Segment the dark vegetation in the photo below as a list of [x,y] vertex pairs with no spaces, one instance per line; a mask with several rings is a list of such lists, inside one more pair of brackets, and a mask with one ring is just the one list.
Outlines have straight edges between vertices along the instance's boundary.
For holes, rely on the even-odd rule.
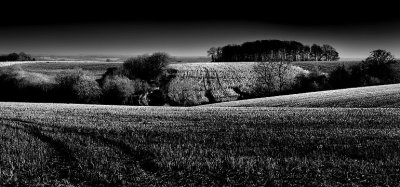
[[379,49],[371,52],[370,56],[360,63],[351,65],[346,67],[344,64],[338,66],[332,71],[328,74],[321,74],[318,69],[312,71],[310,75],[306,77],[304,76],[299,79],[304,86],[300,86],[303,88],[310,88],[307,90],[316,90],[337,89],[355,87],[374,85],[391,84],[400,82],[399,73],[394,67],[398,62],[395,59],[391,54],[391,53],[384,50]]
[[313,44],[311,47],[296,41],[265,40],[259,40],[252,42],[247,42],[240,45],[229,45],[221,47],[214,47],[210,48],[207,52],[209,56],[211,56],[213,62],[243,62],[266,61],[276,61],[280,60],[285,61],[335,61],[339,59],[339,55],[337,51],[331,46],[327,44],[321,45]]
[[95,80],[93,75],[90,72],[79,69],[65,70],[57,73],[55,77],[39,73],[24,71],[19,65],[0,69],[0,85],[2,85],[2,90],[0,93],[0,100],[5,101],[45,102],[80,103],[93,103],[139,105],[162,105],[165,103],[164,94],[158,90],[159,82],[159,75],[168,63],[169,59],[168,55],[161,53],[156,53],[152,55],[146,55],[128,59],[123,66],[113,67],[109,68],[105,74],[99,79]]
[[[258,87],[257,95],[251,95],[249,98],[296,93],[347,88],[374,85],[391,84],[400,82],[399,71],[394,67],[397,63],[397,62],[390,52],[379,49],[371,52],[370,56],[360,63],[353,63],[346,65],[344,63],[338,66],[338,65],[331,71],[327,73],[320,70],[316,64],[309,74],[299,74],[296,78],[296,84],[289,90],[282,90],[281,87],[285,86],[285,78],[274,82],[280,83],[277,85],[273,84],[276,77],[279,79],[285,75],[286,69],[290,62],[282,60],[275,62],[269,60],[257,63],[255,66],[255,72],[259,78],[257,82],[259,89]],[[274,76],[272,76],[272,63],[278,63],[278,67]],[[271,88],[278,87],[280,89],[274,89],[277,91],[271,91]]]
[[25,52],[21,52],[19,53],[11,53],[7,55],[0,55],[0,62],[13,61],[35,61],[35,57],[34,59],[33,57],[29,55],[24,53]]
[[54,99],[55,95],[55,89],[56,83],[48,77],[41,74],[33,73],[26,72],[17,66],[12,67],[0,69],[0,84],[1,86],[0,97],[2,101],[12,101],[35,102],[49,102]]

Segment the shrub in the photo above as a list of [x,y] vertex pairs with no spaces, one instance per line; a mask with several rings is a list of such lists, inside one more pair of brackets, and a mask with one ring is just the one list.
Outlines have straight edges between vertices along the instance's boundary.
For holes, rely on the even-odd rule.
[[11,66],[13,67],[3,68],[0,71],[0,85],[1,89],[0,94],[0,100],[7,101],[20,101],[43,102],[47,102],[52,101],[52,97],[54,89],[54,80],[44,74],[34,73],[24,71],[21,67],[17,66]]
[[173,79],[168,85],[168,92],[167,94],[169,102],[172,105],[188,106],[192,106],[201,104],[209,102],[208,98],[206,97],[205,96],[205,92],[198,83],[191,79]]
[[64,102],[81,103],[97,103],[101,95],[101,90],[97,82],[86,72],[81,69],[75,69],[71,70],[65,71],[57,75],[55,79],[56,80],[58,96],[58,101]]
[[[397,62],[394,57],[391,53],[384,50],[379,49],[371,52],[370,56],[366,58],[366,60],[362,62],[362,66],[365,73],[366,74],[370,77],[375,77],[369,80],[373,81],[368,84],[371,84],[381,83],[383,84],[388,83],[392,83],[394,82],[395,72],[392,67],[391,65],[397,63]],[[376,80],[378,79],[379,81]]]
[[123,71],[125,75],[126,76],[130,79],[132,80],[136,79],[140,79],[148,81],[153,81],[158,79],[162,72],[164,68],[168,65],[170,57],[165,53],[155,53],[149,56],[147,55],[144,55],[132,58],[127,59],[123,64]]
[[[146,105],[148,104],[143,104],[139,101],[141,97],[149,92],[150,88],[148,83],[144,81],[136,79],[137,80],[131,80],[126,77],[121,75],[115,76],[110,76],[105,79],[102,89],[103,89],[103,102],[107,104],[115,104],[138,105]],[[147,103],[148,101],[144,102]]]
[[149,101],[149,105],[152,106],[160,106],[165,104],[165,99],[164,95],[162,91],[158,89],[156,89],[149,93],[148,97]]
[[101,87],[103,86],[105,80],[109,77],[117,76],[118,75],[122,75],[121,69],[116,67],[111,67],[113,68],[107,68],[107,70],[106,71],[98,81]]
[[103,86],[103,102],[107,104],[132,104],[133,102],[133,98],[135,93],[135,89],[134,85],[131,80],[126,77],[120,76],[112,76],[114,77],[109,77],[105,79]]
[[299,67],[293,66],[286,62],[258,62],[253,66],[253,70],[255,79],[254,90],[252,95],[256,97],[262,97],[276,95],[285,94],[295,92],[297,82],[296,81],[299,74],[304,74],[308,72]]
[[7,61],[33,61],[36,59],[34,58],[33,57],[29,55],[24,53],[25,52],[20,52],[19,54],[15,53],[11,53],[7,55],[0,55],[0,62]]
[[369,79],[367,75],[364,71],[363,66],[362,64],[357,64],[349,67],[350,73],[350,84],[352,87],[365,86],[368,84],[368,79]]
[[76,101],[80,103],[98,103],[100,100],[102,93],[102,91],[97,82],[92,78],[85,77],[81,79],[80,79],[72,86],[73,94],[76,98]]
[[345,68],[344,64],[341,66],[339,66],[329,74],[329,83],[331,87],[335,89],[346,88],[351,87],[351,76],[348,70]]
[[316,66],[308,73],[301,73],[296,76],[296,85],[294,89],[294,92],[300,93],[304,92],[308,92],[324,90],[328,88],[327,77],[326,73],[321,72],[319,68]]

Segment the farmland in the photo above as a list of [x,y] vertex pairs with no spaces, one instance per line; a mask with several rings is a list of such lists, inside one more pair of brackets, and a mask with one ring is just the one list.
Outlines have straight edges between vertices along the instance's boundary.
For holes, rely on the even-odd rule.
[[372,107],[382,107],[389,108],[393,107],[397,108],[400,107],[400,84],[393,84],[389,85],[385,85],[364,87],[325,91],[279,96],[253,99],[220,103],[205,105],[203,107],[217,106],[224,107],[351,107],[355,108],[359,107],[363,108]]
[[[400,183],[400,99],[400,84],[326,91],[229,102],[197,107],[138,107],[130,106],[0,102],[0,186],[235,186],[393,186]],[[168,65],[176,79],[190,79],[204,91],[208,89],[225,92],[239,84],[244,85],[252,83],[250,77],[253,63],[183,63]],[[51,77],[61,71],[78,67],[91,72],[98,77],[110,67],[117,67],[121,63],[75,62],[40,62],[19,65],[28,72],[45,74]],[[294,67],[291,75],[305,70]],[[303,69],[313,68],[304,62]]]
[[316,68],[316,67],[321,71],[325,73],[328,73],[334,70],[337,66],[344,65],[347,67],[361,63],[361,61],[299,61],[297,62],[292,62],[293,65],[298,66],[302,68],[310,71]]
[[59,73],[63,71],[76,68],[80,68],[83,70],[91,72],[95,77],[99,77],[106,72],[107,68],[110,68],[117,67],[121,66],[121,62],[99,62],[89,61],[91,62],[77,61],[66,62],[62,61],[50,61],[46,62],[42,62],[32,63],[20,64],[19,66],[23,69],[29,72],[40,73],[51,76],[54,76]]
[[[85,70],[99,72],[105,72],[108,68],[118,66],[118,64],[123,63],[120,61],[113,62],[91,61],[33,61],[31,62],[4,62],[0,63],[0,67],[4,66],[8,66],[12,64],[20,64],[21,67],[27,70],[36,72],[40,72],[48,74],[57,73],[55,72],[67,69],[72,69],[77,67]],[[338,66],[344,64],[345,66],[349,66],[360,63],[360,61],[306,61],[302,62],[292,62],[293,65],[298,66],[306,70],[313,70],[316,66],[322,71],[327,73],[333,70]],[[172,61],[173,66],[177,66],[179,64],[192,64],[190,63],[199,64],[209,64],[205,62],[188,62]],[[234,64],[239,66],[243,66],[243,64],[253,64],[253,62],[222,62],[225,64]],[[212,63],[215,64],[220,64],[218,63]]]
[[400,182],[399,170],[400,138],[400,109],[322,108],[258,108],[212,107],[206,108],[154,107],[141,107],[55,104],[0,103],[0,150],[0,185],[27,185],[31,186],[50,185],[100,186],[181,185],[253,185],[257,186],[274,185],[326,185],[330,186],[341,185],[394,185]]
[[[193,82],[193,86],[197,87],[196,92],[200,92],[205,101],[210,101],[206,96],[207,92],[212,95],[212,100],[216,102],[236,100],[238,98],[243,94],[249,95],[253,93],[255,88],[256,80],[257,79],[253,70],[255,63],[253,62],[240,62],[236,63],[173,63],[167,66],[167,71],[171,73],[175,79],[189,81]],[[106,72],[107,68],[115,68],[121,66],[121,62],[104,63],[102,62],[65,62],[60,61],[56,62],[44,62],[20,64],[18,65],[25,71],[31,73],[42,74],[49,79],[66,70],[77,68],[90,72],[90,74],[96,78],[99,78]],[[298,67],[292,66],[287,71],[284,78],[286,85],[285,89],[289,89],[295,82],[295,76],[306,71]],[[272,65],[274,69],[271,74],[277,74],[277,64]],[[274,78],[273,82],[278,82],[278,80]]]

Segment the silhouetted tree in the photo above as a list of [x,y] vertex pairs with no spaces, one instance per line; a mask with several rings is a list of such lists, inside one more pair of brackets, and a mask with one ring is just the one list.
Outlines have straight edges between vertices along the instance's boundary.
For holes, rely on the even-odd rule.
[[216,60],[217,52],[217,48],[215,47],[211,47],[207,52],[208,56],[210,56],[212,60],[212,62],[215,62]]
[[327,44],[325,44],[321,47],[322,51],[322,56],[325,61],[335,61],[339,59],[338,52],[331,46]]
[[331,87],[335,89],[346,88],[351,87],[351,82],[350,78],[351,78],[350,74],[345,67],[343,63],[341,66],[339,66],[333,71],[329,74],[329,83]]
[[23,52],[18,53],[20,54],[15,53],[11,53],[7,55],[0,55],[0,62],[9,61],[33,61],[36,59],[31,56]]
[[310,46],[307,45],[303,47],[302,51],[301,55],[302,53],[302,59],[300,60],[304,61],[308,61],[310,58],[311,49]]
[[381,81],[387,82],[387,83],[391,82],[395,73],[392,68],[392,64],[397,63],[397,62],[392,54],[385,50],[379,49],[371,52],[370,56],[366,58],[366,60],[362,62],[362,66],[366,74],[371,77],[375,77],[381,79]]
[[316,44],[313,44],[311,47],[311,54],[312,58],[316,61],[320,61],[322,57],[323,53],[322,47]]
[[[234,61],[255,61],[259,62],[264,61],[277,61],[281,60],[286,61],[293,61],[310,60],[310,55],[316,60],[321,60],[323,56],[324,52],[321,47],[315,44],[310,48],[309,46],[305,46],[301,43],[296,41],[265,40],[258,40],[253,42],[246,42],[240,45],[229,45],[218,48],[216,47],[212,47],[207,51],[208,55],[212,57],[212,61]],[[333,47],[326,45],[327,51],[325,60],[337,60],[339,55]]]
[[156,81],[159,77],[161,74],[163,70],[168,64],[170,60],[170,58],[168,54],[164,53],[155,53],[151,55],[144,55],[128,59],[123,64],[123,72],[130,80],[139,79],[151,82],[152,81]]

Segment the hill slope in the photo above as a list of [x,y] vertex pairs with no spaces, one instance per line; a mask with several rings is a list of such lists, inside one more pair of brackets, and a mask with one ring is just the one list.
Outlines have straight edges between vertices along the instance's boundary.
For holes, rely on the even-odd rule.
[[244,108],[224,107],[202,108],[162,107],[145,107],[20,103],[0,103],[0,186],[344,186],[349,185],[370,186],[396,186],[400,181],[398,175],[400,147],[400,109],[311,108]]
[[347,107],[354,108],[363,107],[361,108],[370,107],[400,107],[400,84],[393,84],[389,85],[385,85],[353,88],[306,93],[262,98],[252,99],[205,105],[199,107]]
[[[192,87],[197,87],[201,89],[195,91],[202,93],[206,97],[208,91],[209,93],[208,98],[213,97],[209,100],[215,100],[215,102],[220,102],[236,100],[243,94],[252,94],[255,92],[257,81],[256,73],[254,71],[255,62],[219,62],[217,63],[193,63],[171,64],[168,66],[169,70],[173,72],[174,78],[192,82],[196,85]],[[288,70],[284,72],[284,80],[286,83],[283,89],[286,90],[290,89],[296,83],[295,77],[301,73],[307,73],[307,71],[297,66],[289,66]],[[271,71],[275,78],[277,76],[277,64],[273,64]],[[271,81],[278,82],[277,77]]]

